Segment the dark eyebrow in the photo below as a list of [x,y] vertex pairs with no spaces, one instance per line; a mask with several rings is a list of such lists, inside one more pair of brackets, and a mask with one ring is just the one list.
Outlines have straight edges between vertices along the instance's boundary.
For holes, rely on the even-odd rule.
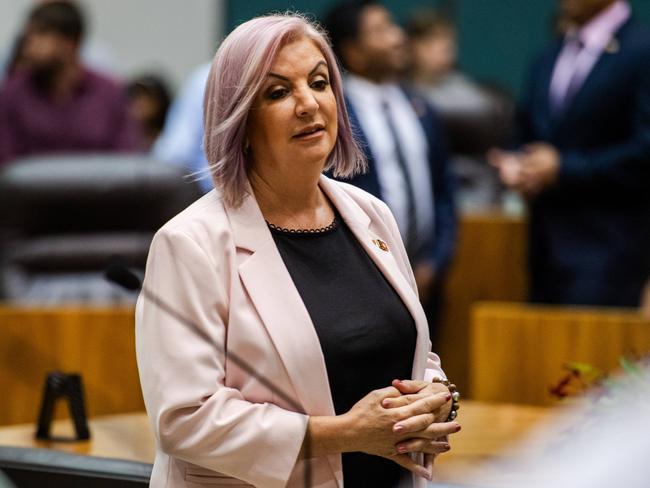
[[[309,76],[311,76],[322,66],[323,66],[327,67],[327,63],[323,60],[320,60],[315,66],[309,73]],[[285,81],[290,81],[287,77],[274,73],[271,72],[267,75],[270,76],[275,77],[281,79]]]
[[314,68],[310,71],[309,76],[313,75],[318,69],[320,66],[324,66],[327,67],[327,63],[323,60],[322,60],[318,62]]

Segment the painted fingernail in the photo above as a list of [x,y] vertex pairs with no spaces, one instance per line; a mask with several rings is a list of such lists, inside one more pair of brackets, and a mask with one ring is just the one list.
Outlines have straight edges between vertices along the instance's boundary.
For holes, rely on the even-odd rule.
[[403,426],[398,424],[399,425],[395,425],[393,429],[395,431],[393,432],[398,432],[398,433],[403,431],[404,427]]
[[447,394],[445,397],[446,402],[447,401],[451,400],[452,396],[451,394]]
[[459,432],[461,429],[461,425],[457,425],[454,431],[455,432]]
[[382,406],[386,407],[390,405],[390,400],[386,399],[382,401]]
[[407,449],[406,447],[402,445],[403,446],[398,446],[397,450],[398,450],[399,453],[406,453]]
[[449,451],[451,447],[449,444],[446,444],[442,446],[444,450],[445,451]]

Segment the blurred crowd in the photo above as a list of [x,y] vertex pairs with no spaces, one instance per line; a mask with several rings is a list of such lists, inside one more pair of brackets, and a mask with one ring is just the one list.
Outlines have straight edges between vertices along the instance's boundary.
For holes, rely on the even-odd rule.
[[[441,287],[456,245],[459,214],[476,210],[501,209],[514,198],[528,212],[531,301],[542,303],[638,307],[650,304],[650,32],[636,21],[626,0],[558,0],[556,31],[549,34],[549,46],[532,60],[520,103],[505,88],[474,80],[458,66],[458,32],[453,17],[432,10],[416,11],[402,28],[381,3],[368,1],[346,2],[336,5],[321,19],[346,74],[345,84],[349,115],[369,160],[369,171],[351,182],[382,198],[393,211],[408,249],[422,299],[432,324],[436,323]],[[188,176],[178,185],[195,184],[203,193],[213,188],[203,148],[203,92],[210,68],[209,60],[194,70],[174,95],[163,77],[149,72],[122,82],[94,67],[92,53],[84,49],[86,22],[78,5],[72,1],[36,1],[12,46],[6,51],[0,90],[0,173],[30,158],[95,153],[141,154],[160,163],[175,166]]]

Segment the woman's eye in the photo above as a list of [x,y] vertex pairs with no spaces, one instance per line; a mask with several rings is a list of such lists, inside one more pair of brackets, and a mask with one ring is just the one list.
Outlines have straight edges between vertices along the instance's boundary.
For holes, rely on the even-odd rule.
[[320,79],[313,82],[312,85],[313,88],[319,90],[323,90],[329,85],[328,81],[324,79]]
[[280,89],[276,89],[271,91],[268,95],[268,97],[272,100],[278,100],[282,98],[286,95],[287,91],[286,89],[282,88]]

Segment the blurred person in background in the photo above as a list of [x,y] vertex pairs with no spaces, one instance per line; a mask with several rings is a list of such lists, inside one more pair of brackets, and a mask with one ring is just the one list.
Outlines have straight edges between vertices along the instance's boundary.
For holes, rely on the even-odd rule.
[[406,38],[401,28],[393,22],[389,13],[383,6],[371,1],[342,2],[329,12],[326,23],[334,49],[347,74],[345,80],[346,98],[351,120],[368,160],[369,169],[367,173],[354,177],[349,181],[386,202],[395,216],[413,268],[420,298],[427,311],[432,337],[435,337],[435,326],[442,280],[454,250],[457,224],[454,197],[454,182],[443,141],[442,129],[437,115],[426,99],[412,91],[404,89],[398,82],[406,66]]
[[458,69],[457,63],[458,49],[456,28],[450,20],[431,10],[417,11],[411,18],[407,25],[408,43],[410,58],[410,68],[409,77],[414,86],[428,97],[429,101],[441,112],[477,112],[490,110],[491,105],[487,95],[481,88]]
[[6,63],[3,67],[3,72],[0,81],[11,76],[26,66],[26,60],[24,56],[25,34],[21,32],[14,40],[7,56]]
[[504,183],[521,191],[528,198],[530,211],[529,256],[532,301],[546,303],[637,307],[640,303],[643,289],[650,272],[650,99],[650,32],[632,19],[630,4],[621,0],[560,0],[561,22],[566,32],[563,37],[549,46],[533,64],[523,99],[519,126],[521,149],[515,152],[492,150],[488,155]]
[[169,89],[165,81],[160,77],[156,75],[142,75],[130,81],[127,87],[127,93],[129,100],[129,110],[131,118],[138,123],[144,140],[143,142],[146,150],[150,149],[163,129],[171,100]]
[[211,63],[208,62],[197,67],[190,75],[173,101],[162,132],[152,147],[152,155],[157,159],[163,162],[184,166],[188,172],[188,177],[197,180],[204,192],[208,192],[214,187],[208,171],[208,163],[203,148],[203,136],[204,132],[203,117],[203,102],[204,94]]
[[19,55],[20,59],[18,67],[0,88],[0,164],[31,154],[100,151],[133,151],[141,148],[140,135],[134,122],[130,117],[124,88],[118,83],[85,67],[79,60],[79,48],[84,32],[84,22],[80,9],[71,1],[51,1],[36,5],[28,16]]
[[[117,61],[116,56],[111,46],[100,40],[83,38],[80,49],[80,57],[83,64],[94,71],[98,71],[102,73],[113,73],[116,71]],[[22,29],[15,37],[8,50],[4,52],[0,51],[0,81],[12,75],[15,71],[19,69],[25,60],[22,55],[23,51],[25,33]],[[40,0],[40,3],[45,3],[52,0]]]
[[510,136],[513,124],[514,100],[507,90],[493,85],[480,85],[461,72],[458,66],[458,47],[456,27],[450,19],[431,9],[414,11],[407,25],[409,64],[407,78],[410,85],[424,95],[440,114],[448,141],[448,147],[452,157],[453,170],[458,180],[457,199],[460,210],[481,210],[501,204],[503,186],[483,156],[488,148],[501,144]]

